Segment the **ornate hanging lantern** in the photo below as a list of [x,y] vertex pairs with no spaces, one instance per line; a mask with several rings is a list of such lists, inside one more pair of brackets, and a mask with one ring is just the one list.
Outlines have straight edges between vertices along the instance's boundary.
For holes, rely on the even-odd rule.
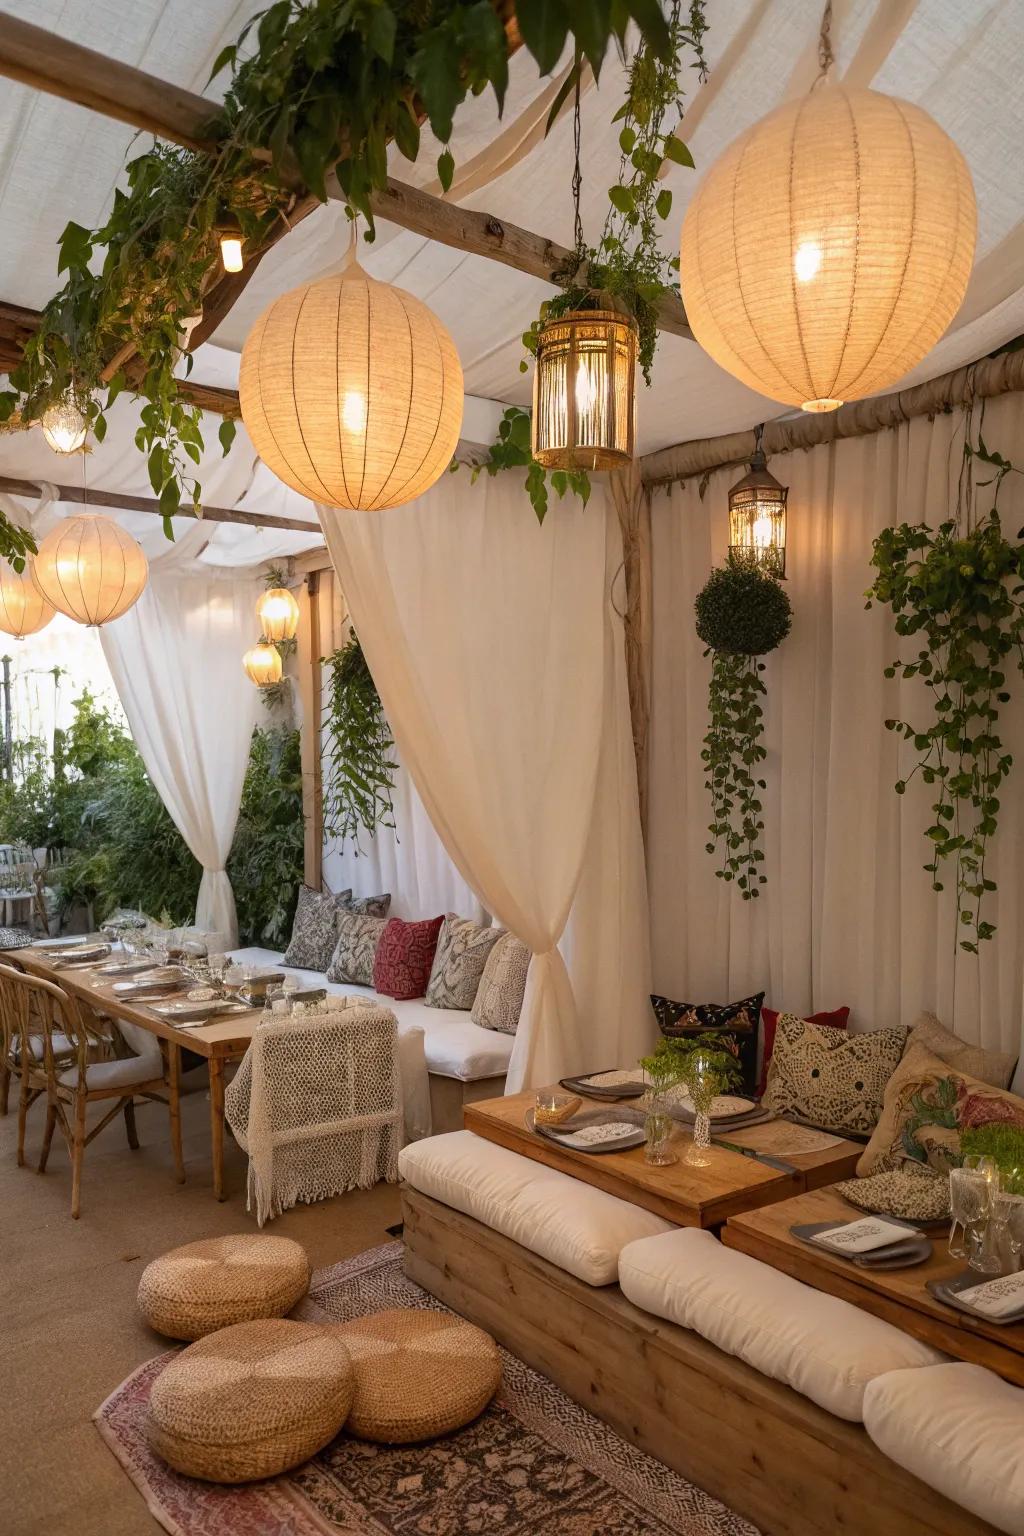
[[20,640],[43,629],[54,618],[55,608],[42,594],[31,576],[32,557],[28,557],[24,571],[18,573],[6,560],[0,561],[0,630]]
[[750,462],[750,470],[728,493],[730,529],[729,554],[732,563],[755,566],[767,574],[779,578],[785,578],[787,490],[767,469],[766,458],[761,446],[763,427],[758,426],[755,437],[755,451]]
[[148,580],[148,562],[140,545],[112,519],[95,513],[83,513],[62,521],[43,539],[31,567],[33,580],[44,598],[57,609],[83,625],[100,626],[121,616],[138,600]]
[[629,463],[635,454],[635,382],[637,355],[637,327],[633,318],[610,310],[574,310],[544,324],[538,337],[532,416],[532,456],[547,469],[611,470]]
[[250,680],[259,687],[273,686],[281,681],[283,673],[282,658],[274,645],[261,641],[243,654],[243,667]]
[[262,626],[262,633],[265,639],[274,642],[292,640],[296,634],[300,613],[298,604],[290,591],[281,587],[273,587],[262,593],[256,602],[256,613]]
[[84,446],[88,428],[87,418],[70,396],[59,403],[48,408],[41,418],[43,436],[50,447],[56,452],[66,455],[76,452]]

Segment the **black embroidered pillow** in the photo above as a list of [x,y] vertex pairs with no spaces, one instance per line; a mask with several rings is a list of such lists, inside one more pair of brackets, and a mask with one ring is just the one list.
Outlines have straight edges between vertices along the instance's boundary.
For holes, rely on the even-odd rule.
[[299,888],[298,900],[290,943],[284,957],[284,964],[325,973],[337,943],[336,917],[351,897],[351,888],[337,895],[322,894],[305,885]]
[[742,1092],[753,1095],[758,1081],[758,1048],[760,1013],[765,993],[761,992],[740,1001],[724,1005],[677,1002],[659,995],[650,995],[657,1022],[662,1034],[670,1038],[679,1038],[708,1032],[720,1035],[722,1046],[736,1054],[742,1074]]

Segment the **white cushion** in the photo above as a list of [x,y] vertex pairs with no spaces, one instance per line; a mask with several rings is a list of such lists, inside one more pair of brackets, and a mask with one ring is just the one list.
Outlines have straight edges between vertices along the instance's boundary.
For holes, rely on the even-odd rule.
[[616,1280],[619,1253],[625,1244],[671,1230],[670,1224],[649,1212],[466,1131],[456,1131],[415,1143],[399,1153],[399,1173],[414,1189],[476,1219],[589,1284],[600,1287]]
[[[54,1032],[51,1037],[54,1056],[58,1057],[69,1054],[74,1048],[72,1041],[62,1033]],[[29,1040],[29,1048],[31,1056],[35,1061],[40,1062],[44,1061],[45,1051],[43,1038],[38,1035],[30,1035]],[[12,1041],[11,1054],[14,1061],[20,1061],[21,1053],[21,1042],[20,1037]]]
[[864,1399],[864,1424],[871,1439],[890,1458],[931,1487],[1010,1536],[1024,1536],[1024,1392],[978,1365],[951,1362],[926,1371],[898,1370],[878,1377],[867,1386]]
[[619,1256],[619,1282],[624,1293],[636,1306],[693,1330],[727,1353],[739,1357],[764,1374],[787,1384],[842,1419],[861,1421],[865,1386],[877,1375],[905,1367],[925,1367],[942,1361],[947,1357],[883,1321],[839,1299],[813,1289],[755,1259],[725,1247],[712,1234],[692,1227],[629,1245]]
[[[151,1057],[132,1057],[89,1064],[86,1070],[86,1085],[91,1090],[122,1088],[145,1082],[159,1082],[162,1078],[162,1064],[158,1054],[156,1061]],[[62,1072],[57,1080],[65,1086],[76,1087],[78,1083],[78,1067]]]

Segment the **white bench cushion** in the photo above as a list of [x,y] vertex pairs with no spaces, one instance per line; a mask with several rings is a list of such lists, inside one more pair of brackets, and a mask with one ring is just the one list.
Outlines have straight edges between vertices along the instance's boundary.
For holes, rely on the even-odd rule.
[[399,1174],[416,1190],[474,1218],[592,1286],[614,1283],[621,1248],[637,1239],[671,1231],[670,1224],[646,1210],[463,1130],[426,1139],[403,1149],[399,1158]]
[[864,1423],[871,1440],[891,1459],[942,1494],[1010,1536],[1024,1536],[1024,1392],[980,1366],[956,1362],[924,1371],[898,1370],[876,1378],[865,1390]]
[[902,1368],[932,1365],[947,1358],[894,1327],[841,1300],[811,1288],[757,1260],[726,1247],[711,1234],[698,1229],[684,1229],[628,1245],[619,1256],[619,1282],[624,1293],[636,1306],[693,1330],[730,1355],[737,1356],[767,1376],[783,1382],[842,1419],[861,1421],[865,1385],[880,1374]]

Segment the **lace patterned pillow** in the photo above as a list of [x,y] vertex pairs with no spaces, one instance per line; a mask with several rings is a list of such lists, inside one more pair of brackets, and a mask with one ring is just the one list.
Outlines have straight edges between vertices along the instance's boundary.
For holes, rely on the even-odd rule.
[[470,1010],[475,1000],[487,959],[502,934],[502,929],[481,925],[449,912],[445,917],[439,937],[425,996],[426,1005],[431,1007]]
[[283,963],[290,966],[324,972],[329,964],[337,941],[336,918],[351,895],[350,889],[336,895],[322,894],[304,885],[299,888],[298,900],[291,938]]
[[388,917],[392,897],[390,893],[364,897],[352,897],[350,892],[343,904],[346,911],[356,914],[382,918]]
[[531,954],[529,948],[508,932],[502,932],[488,955],[471,1013],[472,1021],[483,1027],[509,1034],[516,1033],[521,1012]]
[[386,918],[342,912],[337,917],[337,942],[327,970],[327,979],[332,982],[346,982],[373,987],[373,969],[377,946],[386,924]]
[[853,1204],[874,1214],[890,1215],[905,1220],[927,1222],[948,1220],[950,1215],[949,1184],[948,1176],[942,1176],[928,1170],[912,1171],[891,1170],[838,1183],[832,1188]]
[[818,1026],[789,1013],[780,1016],[762,1105],[780,1116],[804,1122],[838,1134],[870,1134],[879,1120],[887,1082],[899,1063],[908,1031],[902,1027],[848,1035],[836,1029]]

